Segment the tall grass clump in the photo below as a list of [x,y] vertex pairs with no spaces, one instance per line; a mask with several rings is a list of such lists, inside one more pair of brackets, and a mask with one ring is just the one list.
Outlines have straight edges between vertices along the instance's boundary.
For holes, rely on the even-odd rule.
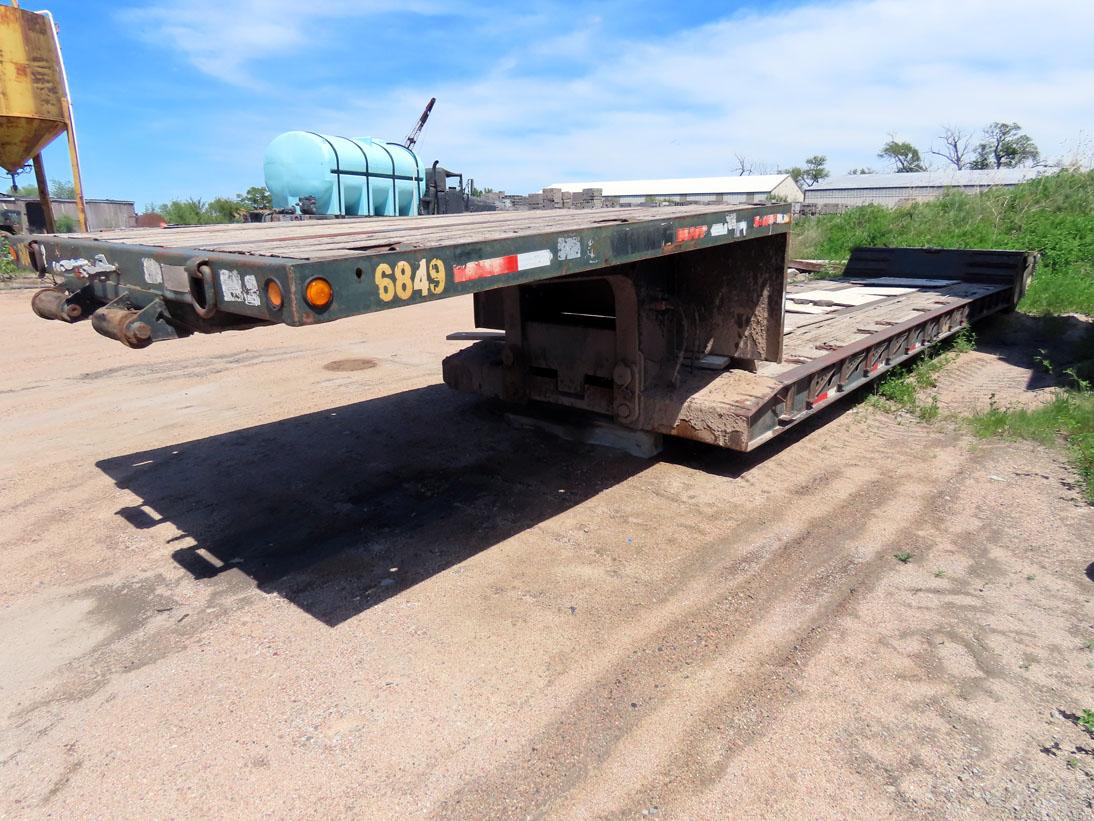
[[846,259],[855,246],[924,246],[948,248],[986,248],[1039,251],[1042,258],[1033,282],[1019,309],[1032,314],[1075,313],[1094,315],[1094,171],[1065,170],[1009,188],[993,188],[976,195],[951,190],[936,200],[893,208],[871,205],[854,208],[840,214],[799,219],[794,228],[794,256],[801,258]]

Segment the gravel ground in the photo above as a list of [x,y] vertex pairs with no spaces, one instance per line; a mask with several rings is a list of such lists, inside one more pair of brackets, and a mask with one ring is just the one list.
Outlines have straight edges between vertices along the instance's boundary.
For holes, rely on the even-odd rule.
[[[127,350],[81,326],[42,322],[30,313],[28,292],[0,292],[0,319],[8,330],[0,400],[5,435],[0,468],[0,817],[360,816],[563,817],[1092,817],[1094,739],[1076,721],[1083,708],[1094,708],[1094,517],[1061,453],[1032,445],[973,440],[946,420],[929,425],[847,403],[749,456],[677,441],[650,461],[506,427],[498,408],[440,385],[440,358],[459,347],[443,335],[470,326],[470,302],[458,299],[308,329],[270,328]],[[997,321],[983,349],[960,357],[938,385],[943,408],[1027,399],[1042,387],[1031,369],[1029,343],[1012,318]]]

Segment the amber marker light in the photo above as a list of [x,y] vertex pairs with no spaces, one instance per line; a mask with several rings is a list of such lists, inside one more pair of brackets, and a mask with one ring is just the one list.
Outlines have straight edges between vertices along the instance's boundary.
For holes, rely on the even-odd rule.
[[331,284],[325,279],[321,277],[315,277],[306,284],[305,291],[305,300],[313,309],[320,310],[325,309],[332,302],[333,296],[333,292]]
[[283,306],[283,294],[280,286],[277,281],[271,279],[266,282],[265,290],[268,305],[274,310],[280,310]]

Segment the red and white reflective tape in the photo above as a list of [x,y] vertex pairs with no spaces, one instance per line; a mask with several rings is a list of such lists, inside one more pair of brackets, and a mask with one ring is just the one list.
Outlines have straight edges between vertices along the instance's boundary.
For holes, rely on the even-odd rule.
[[475,261],[462,265],[454,265],[454,281],[459,282],[465,282],[489,277],[505,275],[550,265],[553,260],[553,254],[548,250],[541,250]]
[[706,225],[683,228],[678,228],[675,235],[677,243],[702,239],[707,236],[708,228]]

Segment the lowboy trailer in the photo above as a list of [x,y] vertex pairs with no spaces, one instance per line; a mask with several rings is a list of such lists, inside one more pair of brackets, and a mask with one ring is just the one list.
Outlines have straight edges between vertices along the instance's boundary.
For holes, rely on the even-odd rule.
[[473,294],[476,343],[443,360],[443,377],[450,386],[516,403],[546,403],[587,411],[631,430],[689,438],[732,449],[748,451],[933,344],[990,313],[1013,308],[1024,292],[1038,258],[1026,252],[884,248],[855,250],[841,278],[787,286],[786,268],[790,211],[787,205],[721,207],[702,206],[601,211],[503,212],[415,218],[375,218],[293,223],[271,223],[16,237],[18,259],[55,283],[35,294],[32,307],[41,317],[73,323],[89,317],[96,331],[137,349],[159,340],[280,323],[298,327],[464,294]]

